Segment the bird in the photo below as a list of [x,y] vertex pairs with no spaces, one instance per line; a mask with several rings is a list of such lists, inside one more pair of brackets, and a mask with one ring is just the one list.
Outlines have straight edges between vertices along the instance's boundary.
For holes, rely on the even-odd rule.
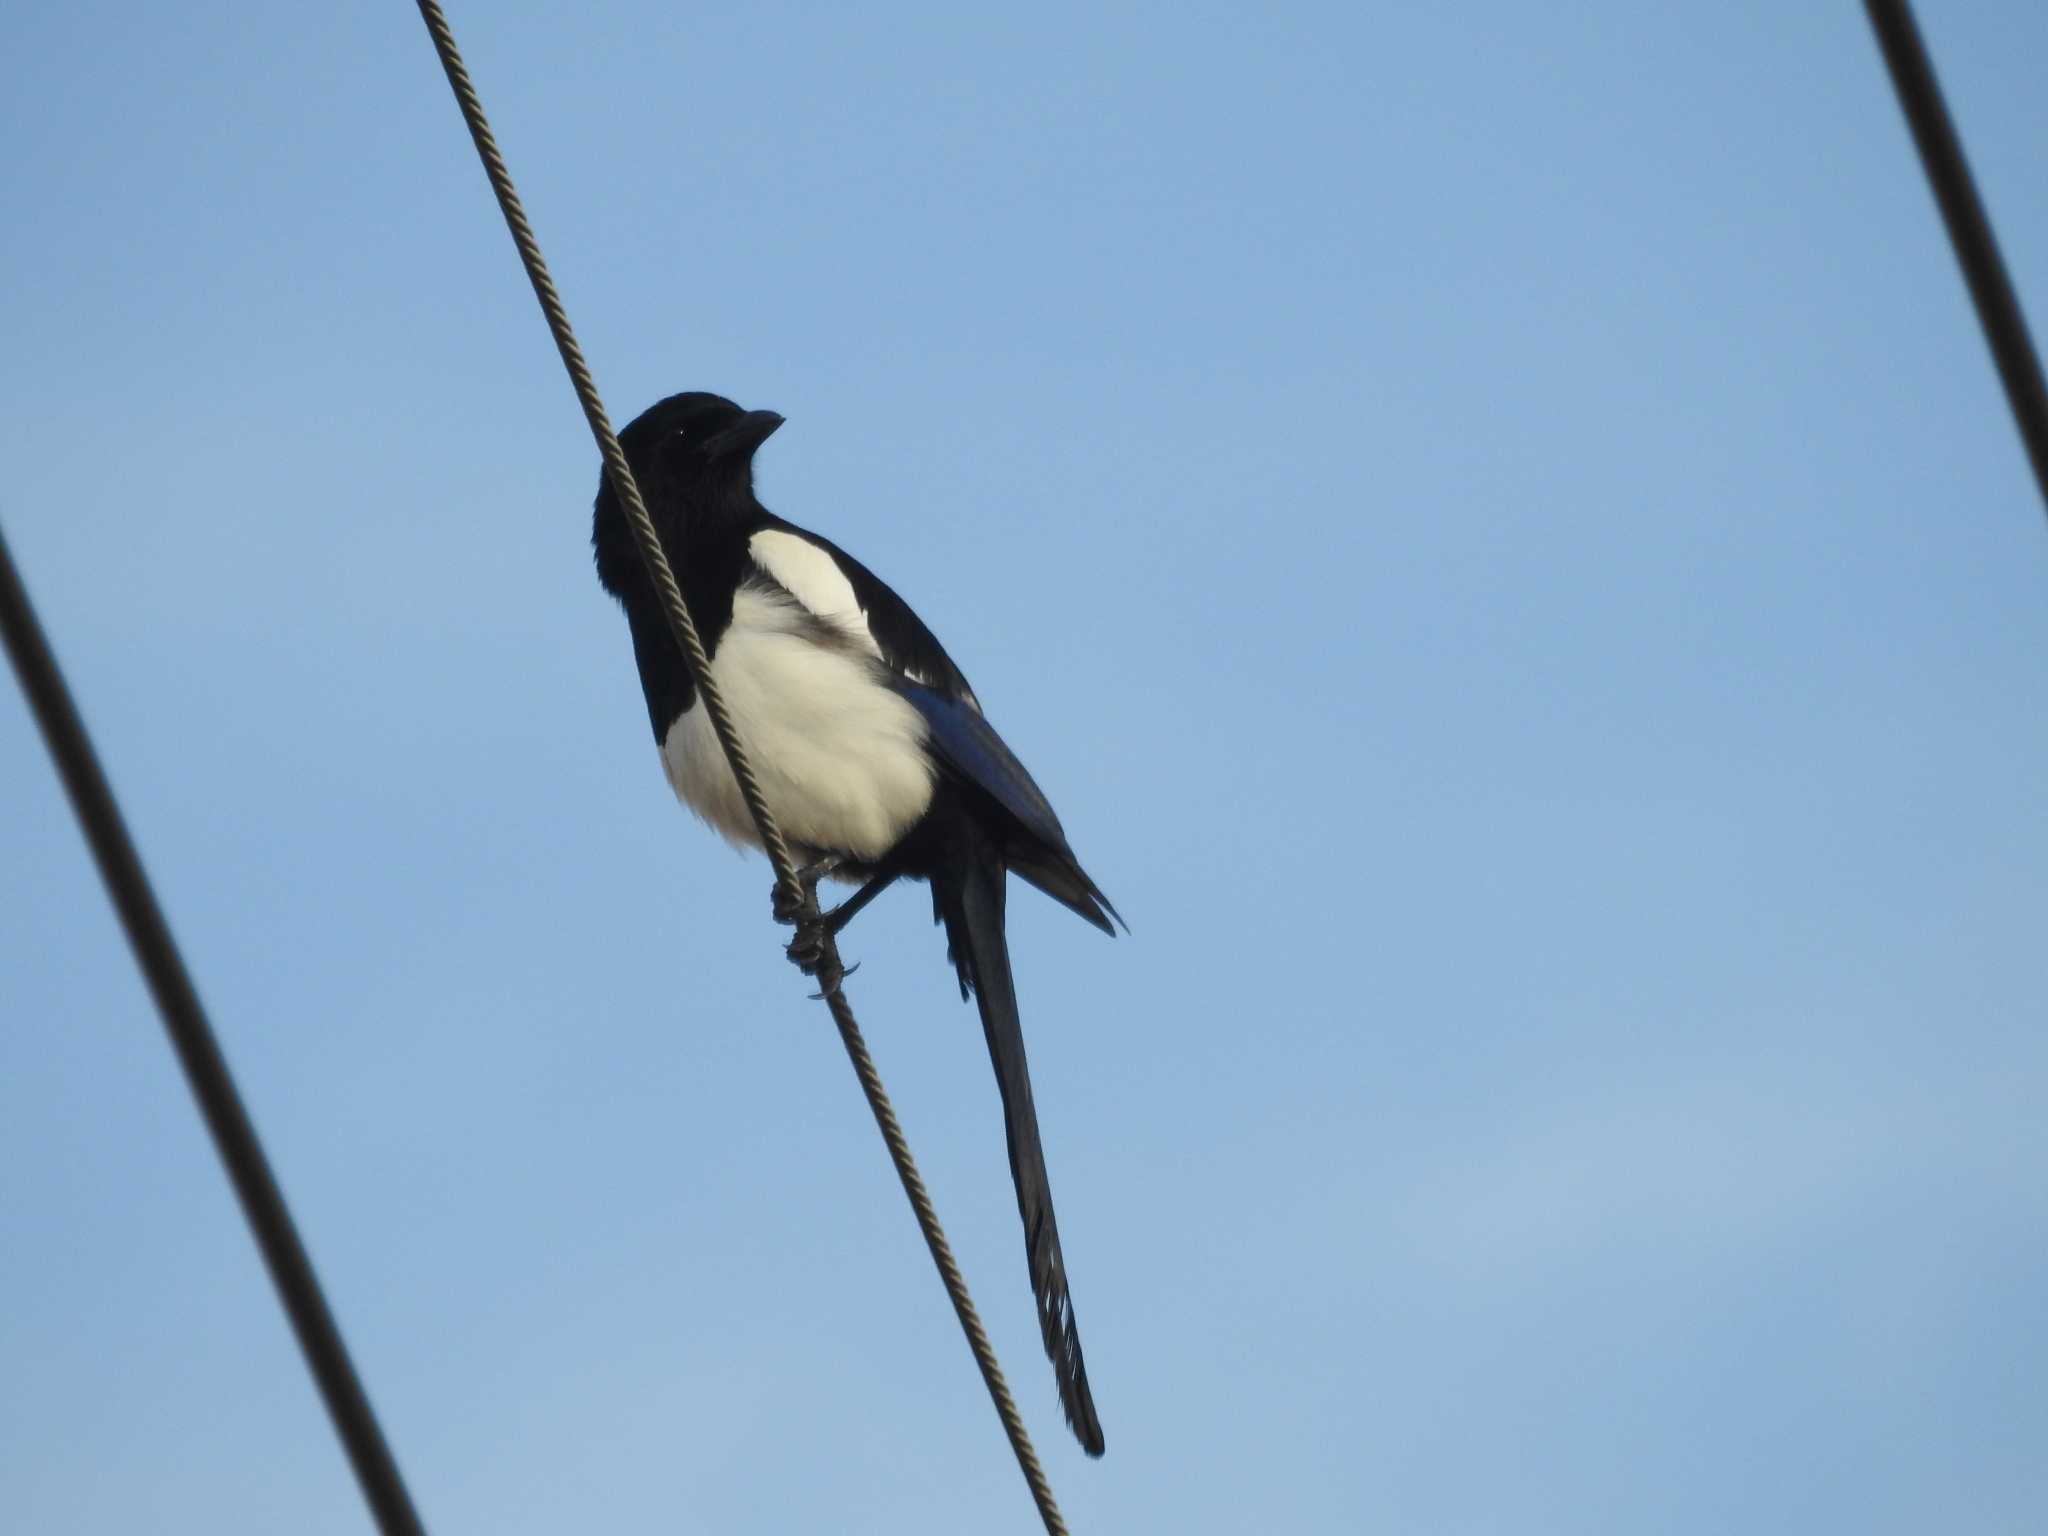
[[[785,418],[704,391],[662,398],[621,431],[618,439],[702,639],[710,669],[766,802],[801,868],[808,920],[778,903],[778,917],[800,922],[791,956],[816,963],[821,942],[898,879],[927,882],[963,999],[976,1001],[1003,1106],[1007,1147],[1041,1331],[1068,1424],[1090,1457],[1105,1450],[1074,1313],[1033,1098],[1005,929],[1007,874],[1012,872],[1112,937],[1123,918],[1079,863],[1047,798],[987,718],[967,679],[928,627],[893,589],[833,542],[770,513],[754,492],[754,457]],[[624,610],[654,739],[669,786],[686,807],[735,845],[760,848],[759,835],[607,474],[600,476],[591,536],[598,579]],[[814,889],[826,877],[860,886],[829,913],[818,913]]]

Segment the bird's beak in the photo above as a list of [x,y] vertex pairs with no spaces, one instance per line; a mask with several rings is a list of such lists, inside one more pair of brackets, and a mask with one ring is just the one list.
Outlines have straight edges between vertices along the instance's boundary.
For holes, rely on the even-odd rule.
[[706,441],[705,447],[714,458],[735,454],[750,456],[784,423],[784,417],[772,411],[756,410],[747,413],[736,423]]

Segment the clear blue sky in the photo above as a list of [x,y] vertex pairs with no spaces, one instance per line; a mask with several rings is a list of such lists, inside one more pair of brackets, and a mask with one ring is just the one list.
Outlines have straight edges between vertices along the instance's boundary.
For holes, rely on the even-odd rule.
[[[945,638],[1135,931],[1114,943],[1020,890],[1012,936],[1059,1211],[1110,1455],[1090,1465],[1065,1435],[1035,1336],[991,1072],[915,889],[860,920],[852,992],[1076,1532],[2037,1532],[2048,1515],[2048,813],[2048,528],[1859,6],[1704,6],[457,7],[454,19],[616,419],[673,389],[709,387],[790,418],[762,459],[764,498],[882,570]],[[0,508],[430,1526],[437,1532],[1029,1532],[1031,1510],[827,1018],[779,958],[764,864],[735,856],[672,804],[650,744],[624,629],[587,558],[595,455],[411,7],[18,6],[0,52]],[[367,1521],[18,699],[0,694],[0,1525],[24,1532],[360,1533]],[[2048,8],[1926,2],[1923,19],[2023,295],[2048,323]]]

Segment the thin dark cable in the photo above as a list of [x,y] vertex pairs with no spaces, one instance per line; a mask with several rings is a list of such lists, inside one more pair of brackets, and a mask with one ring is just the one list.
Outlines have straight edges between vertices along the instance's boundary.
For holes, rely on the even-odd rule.
[[423,1536],[424,1530],[356,1371],[133,842],[5,541],[0,533],[0,626],[12,662],[211,1135],[367,1502],[385,1536]]
[[[779,897],[795,907],[806,901],[792,857],[753,774],[732,721],[710,675],[708,656],[606,413],[442,8],[435,0],[417,0],[419,8],[601,454],[607,474],[691,671],[774,869]],[[835,941],[827,935],[817,972],[825,981],[823,993],[1048,1533],[1065,1536],[1066,1529],[1032,1444],[838,978],[842,970]]]
[[2045,503],[2048,507],[2048,387],[2028,327],[1909,4],[1904,0],[1866,0],[1866,8],[1978,313]]

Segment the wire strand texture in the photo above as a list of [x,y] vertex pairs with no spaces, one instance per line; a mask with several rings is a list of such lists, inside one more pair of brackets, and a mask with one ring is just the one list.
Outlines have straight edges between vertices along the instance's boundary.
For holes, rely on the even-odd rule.
[[[418,6],[591,430],[638,547],[774,869],[777,898],[793,907],[805,899],[794,859],[774,819],[711,674],[707,653],[610,422],[442,8],[435,0],[418,0]],[[827,979],[821,994],[833,1018],[1047,1531],[1053,1536],[1066,1536],[1066,1527],[1025,1426],[843,989],[836,941],[827,936],[820,972]]]

